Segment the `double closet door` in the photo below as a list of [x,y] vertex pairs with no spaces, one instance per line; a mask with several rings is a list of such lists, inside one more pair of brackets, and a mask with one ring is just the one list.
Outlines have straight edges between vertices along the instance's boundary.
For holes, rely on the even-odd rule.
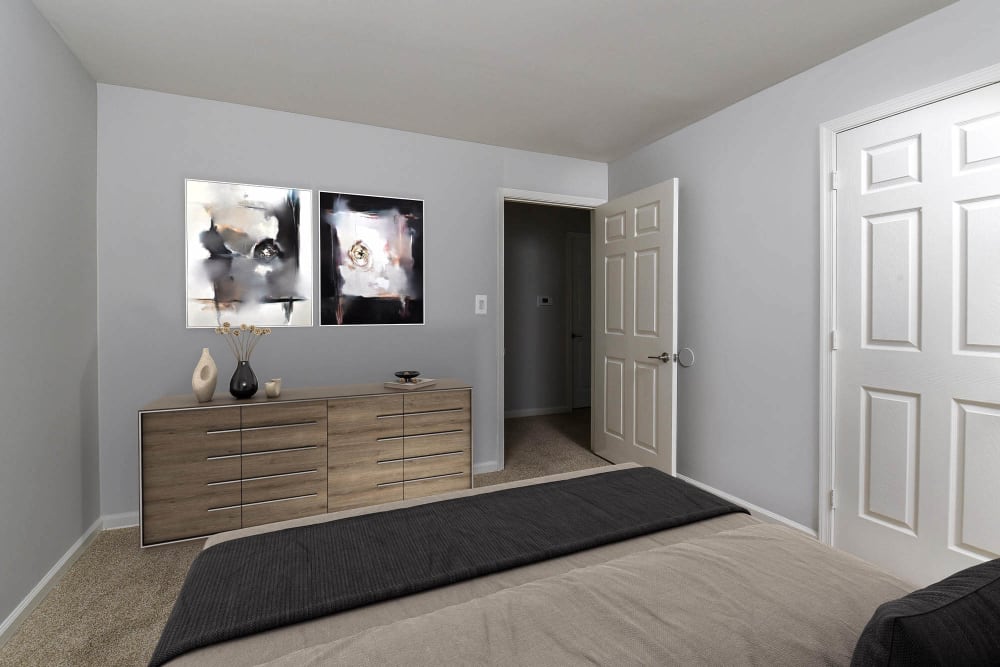
[[836,399],[834,544],[891,570],[917,584],[930,582],[969,565],[1000,556],[1000,85],[993,85],[844,132],[837,137],[837,283],[836,320],[839,348],[835,353]]

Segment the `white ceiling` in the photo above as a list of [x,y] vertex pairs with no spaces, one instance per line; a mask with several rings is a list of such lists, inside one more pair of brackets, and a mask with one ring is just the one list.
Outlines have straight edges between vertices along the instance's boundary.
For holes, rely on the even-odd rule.
[[357,122],[440,136],[608,162],[754,93],[954,1],[950,0],[448,0],[33,0],[97,81]]

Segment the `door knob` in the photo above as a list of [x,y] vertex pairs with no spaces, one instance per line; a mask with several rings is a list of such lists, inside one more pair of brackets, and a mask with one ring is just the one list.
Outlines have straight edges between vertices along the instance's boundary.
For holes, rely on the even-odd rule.
[[583,335],[579,334],[572,333],[571,336],[572,339],[576,339],[583,338]]
[[671,360],[671,356],[668,352],[664,352],[657,356],[650,356],[646,358],[653,359],[657,359],[664,363],[669,363]]

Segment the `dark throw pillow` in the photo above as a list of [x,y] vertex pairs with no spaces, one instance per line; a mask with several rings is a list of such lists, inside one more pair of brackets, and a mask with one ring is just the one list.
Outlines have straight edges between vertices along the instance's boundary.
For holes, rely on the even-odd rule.
[[915,591],[904,597],[881,605],[866,626],[856,646],[851,663],[852,667],[959,665],[966,667],[1000,665],[1000,558],[966,569],[928,587]]

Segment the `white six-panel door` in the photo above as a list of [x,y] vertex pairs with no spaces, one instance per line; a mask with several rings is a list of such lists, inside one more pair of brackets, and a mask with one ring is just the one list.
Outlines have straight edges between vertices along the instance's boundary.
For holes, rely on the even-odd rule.
[[834,545],[881,565],[916,584],[924,584],[982,560],[1000,556],[1000,85],[994,85],[838,134],[836,151],[840,184],[837,194],[837,326],[840,348],[835,354],[836,395],[835,476],[838,504],[834,517]]
[[595,210],[593,352],[592,447],[597,454],[616,463],[633,461],[675,474],[675,437],[676,373],[673,359],[676,337],[677,178],[610,201]]

